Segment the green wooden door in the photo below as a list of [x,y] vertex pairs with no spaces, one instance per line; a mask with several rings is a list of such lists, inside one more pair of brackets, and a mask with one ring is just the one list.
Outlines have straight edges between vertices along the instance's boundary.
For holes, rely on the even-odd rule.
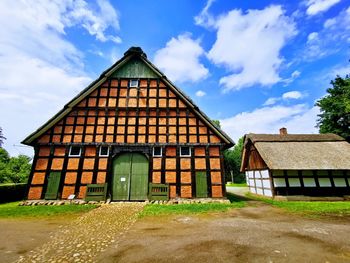
[[132,176],[131,177],[130,196],[130,200],[146,200],[147,198],[148,184],[148,176],[149,164],[147,158],[143,155],[138,153],[134,153],[132,157],[131,172]]
[[130,166],[132,157],[132,153],[127,153],[121,155],[113,161],[113,190],[112,194],[113,200],[129,200],[130,178],[130,171],[131,167]]
[[112,200],[143,200],[147,199],[148,181],[148,162],[147,158],[143,155],[138,153],[125,153],[114,159],[113,164],[113,179]]
[[207,181],[206,172],[196,172],[196,197],[203,198],[208,197]]
[[48,180],[47,187],[45,195],[45,199],[57,199],[58,195],[59,183],[60,183],[61,173],[59,172],[51,172],[49,175]]

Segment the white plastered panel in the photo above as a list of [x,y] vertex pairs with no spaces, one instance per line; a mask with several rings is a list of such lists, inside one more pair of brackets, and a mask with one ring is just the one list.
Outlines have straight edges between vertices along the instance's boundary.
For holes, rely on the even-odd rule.
[[247,173],[249,178],[253,178],[253,171],[247,171]]
[[271,188],[271,185],[270,180],[263,180],[263,187],[266,188]]
[[255,184],[253,179],[249,179],[249,186],[254,187],[255,187]]
[[265,196],[269,196],[272,197],[272,191],[267,189],[264,189],[264,194]]
[[257,179],[256,182],[256,186],[258,187],[262,187],[262,183],[260,179]]
[[257,194],[262,195],[263,195],[263,190],[260,188],[255,189],[257,190]]
[[269,178],[269,174],[268,170],[261,170],[260,173],[262,178]]
[[261,178],[260,171],[254,171],[254,174],[256,179],[260,179]]

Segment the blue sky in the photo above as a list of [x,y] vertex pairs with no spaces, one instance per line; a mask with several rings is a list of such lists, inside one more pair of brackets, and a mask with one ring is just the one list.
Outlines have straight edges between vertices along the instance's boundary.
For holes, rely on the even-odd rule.
[[154,1],[136,0],[132,1],[84,0],[50,1],[22,1],[2,0],[0,4],[0,78],[2,82],[0,89],[0,124],[7,139],[4,147],[13,155],[21,153],[32,155],[31,148],[19,146],[20,141],[55,114],[60,108],[98,76],[104,70],[121,57],[130,46],[140,46],[147,54],[149,59],[158,67],[200,107],[211,118],[220,120],[223,128],[235,141],[247,132],[264,133],[277,133],[280,127],[285,126],[290,133],[317,133],[316,121],[319,110],[314,105],[315,101],[325,95],[330,81],[337,75],[344,76],[350,72],[350,1],[342,0],[269,1],[182,0]]

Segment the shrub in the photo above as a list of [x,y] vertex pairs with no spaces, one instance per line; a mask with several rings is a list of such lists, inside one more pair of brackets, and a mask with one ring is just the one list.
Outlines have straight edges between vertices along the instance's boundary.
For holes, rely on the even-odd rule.
[[27,186],[27,184],[25,183],[22,183],[18,184],[4,184],[0,185],[0,203],[10,202],[15,201],[23,200],[25,198],[25,194]]

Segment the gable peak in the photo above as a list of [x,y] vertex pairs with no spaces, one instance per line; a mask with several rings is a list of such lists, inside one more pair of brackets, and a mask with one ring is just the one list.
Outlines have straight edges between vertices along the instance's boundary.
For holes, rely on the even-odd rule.
[[142,47],[133,47],[135,46],[131,47],[124,53],[124,56],[132,55],[141,56],[147,58],[146,52],[145,54],[142,49],[140,48]]

